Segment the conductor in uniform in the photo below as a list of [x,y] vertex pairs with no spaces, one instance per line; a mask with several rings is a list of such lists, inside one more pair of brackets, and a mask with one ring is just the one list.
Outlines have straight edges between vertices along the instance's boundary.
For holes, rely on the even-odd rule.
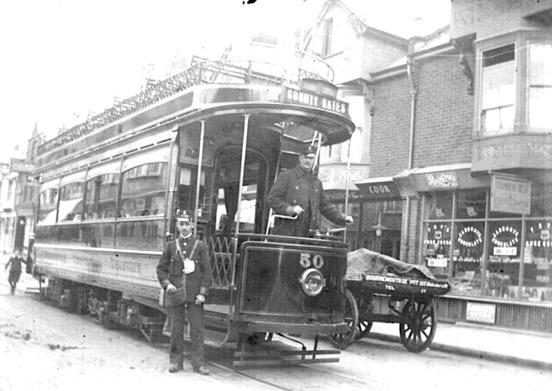
[[318,230],[320,223],[320,213],[332,222],[340,225],[353,223],[353,218],[342,213],[326,199],[321,181],[313,172],[314,163],[316,158],[316,149],[311,146],[304,146],[299,155],[299,161],[296,167],[280,174],[270,191],[267,200],[268,204],[276,214],[290,216],[296,219],[277,219],[272,232],[276,235],[307,237],[310,230]]
[[177,213],[176,222],[179,235],[177,239],[167,243],[157,266],[157,276],[161,286],[169,294],[177,291],[177,287],[181,287],[183,282],[186,294],[185,302],[168,308],[171,319],[170,358],[169,372],[174,373],[183,369],[184,329],[186,311],[190,325],[191,343],[191,360],[193,371],[202,375],[209,375],[209,370],[205,367],[204,348],[204,312],[203,305],[209,292],[212,279],[212,274],[206,246],[204,242],[197,239],[192,235],[193,223],[192,217],[180,209]]

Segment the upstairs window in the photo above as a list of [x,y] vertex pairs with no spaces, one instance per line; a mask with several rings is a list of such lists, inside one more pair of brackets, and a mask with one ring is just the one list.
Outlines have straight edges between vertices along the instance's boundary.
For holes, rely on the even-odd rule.
[[531,131],[549,132],[552,128],[552,117],[550,114],[550,105],[552,101],[552,43],[540,43],[529,45],[529,52],[528,83],[529,87],[528,96],[528,120]]
[[322,56],[327,56],[331,54],[332,54],[332,47],[333,25],[333,19],[326,19],[323,24],[323,33],[322,52]]
[[483,52],[482,91],[481,120],[481,130],[486,135],[502,134],[512,132],[514,121],[515,83],[515,47],[514,44]]

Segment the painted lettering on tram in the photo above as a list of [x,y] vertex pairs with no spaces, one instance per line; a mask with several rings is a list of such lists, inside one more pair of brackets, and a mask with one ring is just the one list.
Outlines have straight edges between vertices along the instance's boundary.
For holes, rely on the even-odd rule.
[[309,106],[321,108],[330,111],[346,115],[348,112],[348,103],[325,97],[312,93],[291,88],[286,88],[284,99],[285,102],[293,103],[297,103]]
[[114,259],[115,260],[111,260],[111,265],[112,269],[119,271],[130,272],[128,273],[140,274],[142,270],[142,266],[141,263]]

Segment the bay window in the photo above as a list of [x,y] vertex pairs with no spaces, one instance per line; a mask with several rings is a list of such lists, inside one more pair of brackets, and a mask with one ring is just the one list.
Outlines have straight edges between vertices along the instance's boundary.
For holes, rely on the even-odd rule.
[[512,132],[514,123],[515,83],[515,45],[508,45],[503,47],[483,52],[482,89],[481,120],[481,129],[487,135],[501,134],[505,133]]
[[528,92],[528,119],[530,130],[533,131],[548,132],[552,127],[552,117],[549,112],[550,104],[552,101],[552,43],[533,43],[529,45]]

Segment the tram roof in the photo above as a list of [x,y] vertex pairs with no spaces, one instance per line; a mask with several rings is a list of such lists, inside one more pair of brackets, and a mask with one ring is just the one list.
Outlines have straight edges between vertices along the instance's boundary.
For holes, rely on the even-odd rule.
[[349,117],[348,104],[335,98],[336,87],[327,81],[308,74],[314,78],[304,78],[296,81],[259,72],[252,72],[251,67],[244,69],[233,65],[216,68],[209,62],[201,62],[176,75],[157,84],[131,98],[119,103],[115,106],[39,146],[39,158],[59,149],[65,150],[64,156],[70,155],[72,149],[82,150],[82,147],[70,147],[78,144],[79,140],[86,140],[86,145],[98,144],[110,139],[122,137],[129,131],[168,122],[173,122],[177,119],[187,121],[186,116],[191,120],[232,111],[257,115],[273,115],[284,121],[296,121],[318,127],[325,136],[327,145],[346,140],[355,128]]

